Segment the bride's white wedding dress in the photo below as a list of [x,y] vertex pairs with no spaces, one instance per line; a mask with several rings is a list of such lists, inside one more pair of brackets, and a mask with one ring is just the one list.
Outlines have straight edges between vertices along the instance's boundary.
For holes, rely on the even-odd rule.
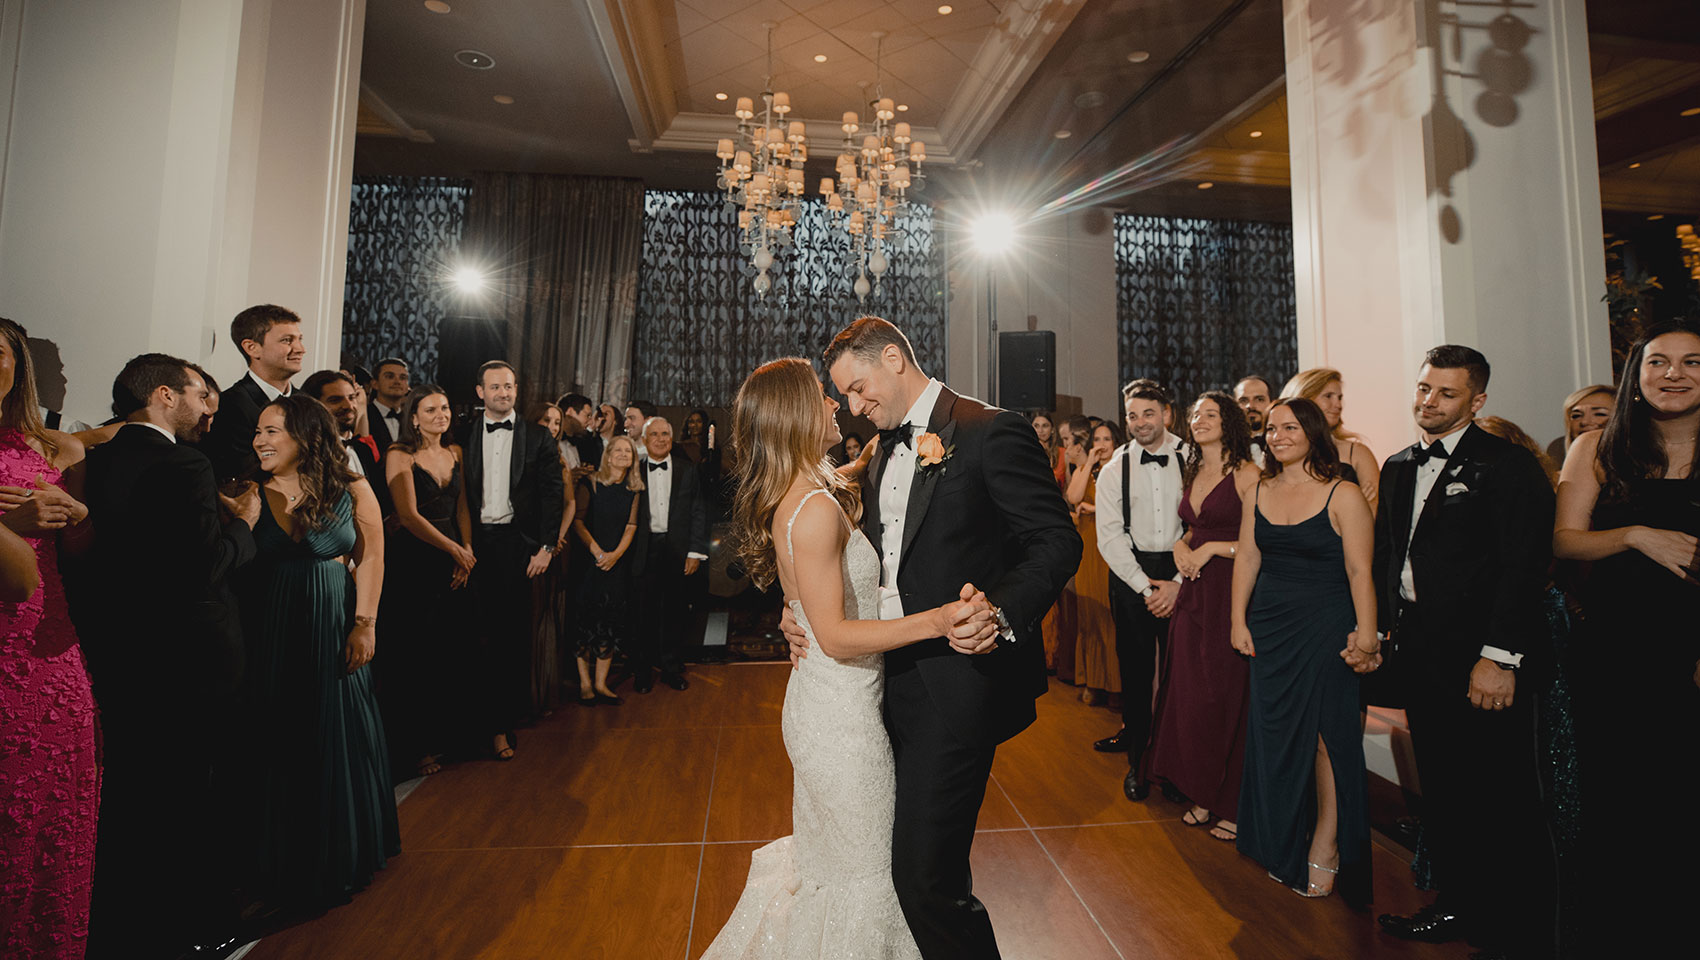
[[[702,958],[706,960],[919,960],[920,953],[902,915],[891,880],[891,842],[895,794],[893,754],[882,717],[884,670],[881,654],[835,661],[816,650],[791,673],[782,712],[783,739],[794,769],[793,833],[754,851],[747,884],[731,917]],[[881,559],[861,530],[852,530],[841,561],[846,619],[877,619]],[[786,549],[793,554],[790,531],[805,502],[826,490],[807,493],[786,525]],[[799,602],[791,601],[791,611],[814,645],[814,636]]]

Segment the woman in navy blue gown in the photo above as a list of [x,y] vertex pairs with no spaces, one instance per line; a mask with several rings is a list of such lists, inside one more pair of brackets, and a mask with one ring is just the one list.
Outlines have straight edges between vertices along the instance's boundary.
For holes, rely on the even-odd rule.
[[1311,400],[1291,399],[1277,402],[1268,415],[1265,475],[1244,505],[1232,595],[1232,644],[1251,659],[1249,721],[1239,808],[1238,849],[1265,866],[1272,877],[1307,897],[1327,896],[1338,887],[1350,904],[1361,905],[1370,900],[1370,853],[1366,773],[1359,716],[1359,674],[1380,664],[1372,581],[1373,518],[1358,485],[1340,478],[1342,467],[1322,413]]

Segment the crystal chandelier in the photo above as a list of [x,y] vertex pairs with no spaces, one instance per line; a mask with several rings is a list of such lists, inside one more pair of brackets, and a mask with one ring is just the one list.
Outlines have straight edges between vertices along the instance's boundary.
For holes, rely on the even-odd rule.
[[876,81],[870,107],[873,119],[858,147],[855,135],[862,130],[860,116],[854,111],[844,113],[841,128],[844,132],[843,151],[836,160],[837,181],[823,177],[819,188],[834,219],[851,235],[857,276],[853,290],[864,301],[871,290],[875,290],[890,264],[890,254],[905,238],[898,218],[908,212],[908,190],[920,190],[925,180],[921,168],[926,159],[925,143],[913,137],[909,123],[894,121],[896,113],[893,100],[883,95],[881,62],[884,32],[876,32]]
[[741,97],[736,100],[737,139],[719,139],[716,152],[721,164],[717,186],[724,191],[728,204],[738,209],[740,245],[756,270],[754,288],[761,297],[772,287],[768,274],[776,251],[788,246],[805,189],[804,167],[807,157],[805,126],[802,121],[784,121],[791,108],[788,93],[773,91],[772,36],[776,23],[769,21],[763,24],[767,31],[767,76],[759,117],[751,97]]

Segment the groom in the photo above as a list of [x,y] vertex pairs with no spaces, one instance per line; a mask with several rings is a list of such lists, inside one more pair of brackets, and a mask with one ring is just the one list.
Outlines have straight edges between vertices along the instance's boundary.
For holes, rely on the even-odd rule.
[[[924,641],[886,653],[885,713],[897,767],[892,879],[906,919],[926,960],[986,960],[999,956],[988,913],[973,894],[968,855],[996,747],[1035,721],[1034,699],[1047,689],[1039,623],[1079,564],[1083,547],[1033,430],[1023,417],[956,394],[918,369],[910,342],[896,326],[878,317],[861,317],[837,335],[824,352],[824,367],[854,413],[869,418],[882,433],[863,480],[863,530],[882,556],[881,619],[892,619],[957,600],[965,583],[983,591],[997,612],[1001,634],[980,647],[954,646],[945,637]],[[800,632],[787,628],[795,652],[807,644]]]

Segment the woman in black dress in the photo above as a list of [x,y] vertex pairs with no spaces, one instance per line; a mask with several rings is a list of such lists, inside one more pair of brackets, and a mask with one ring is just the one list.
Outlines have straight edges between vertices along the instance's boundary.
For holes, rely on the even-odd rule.
[[[1578,735],[1583,827],[1583,873],[1601,880],[1588,885],[1589,956],[1634,949],[1636,938],[1676,929],[1691,900],[1679,878],[1691,872],[1700,844],[1681,816],[1700,791],[1700,485],[1700,332],[1675,325],[1658,327],[1633,347],[1624,367],[1611,417],[1603,430],[1583,433],[1575,439],[1561,473],[1553,545],[1556,557],[1594,562],[1583,590],[1583,617],[1572,646],[1575,721]],[[1648,828],[1670,814],[1678,829]]]
[[598,471],[582,482],[573,527],[581,548],[579,561],[589,567],[580,587],[577,622],[578,636],[576,655],[582,706],[617,705],[623,701],[607,686],[608,672],[619,643],[630,635],[630,616],[633,604],[632,583],[641,570],[647,537],[636,535],[640,529],[648,530],[648,512],[641,471],[636,469],[637,448],[631,439],[619,434],[610,439]]
[[239,597],[248,652],[246,703],[255,721],[256,776],[249,797],[258,807],[249,865],[251,891],[269,904],[311,906],[345,901],[401,850],[387,746],[367,665],[374,656],[384,561],[383,525],[376,497],[365,479],[352,475],[335,423],[321,403],[298,393],[277,398],[260,412],[253,444],[261,468],[262,510],[253,534],[258,554],[243,568]]
[[1373,517],[1357,484],[1339,479],[1342,466],[1322,411],[1308,399],[1283,399],[1272,406],[1267,423],[1268,456],[1262,477],[1243,506],[1231,600],[1231,643],[1251,659],[1249,716],[1239,808],[1238,849],[1265,866],[1273,878],[1307,897],[1324,897],[1338,887],[1354,907],[1370,900],[1370,853],[1366,770],[1362,744],[1357,673],[1374,669],[1379,653],[1373,583]]
[[457,720],[445,708],[456,700],[454,643],[467,636],[464,598],[454,592],[463,587],[476,561],[471,546],[471,521],[462,484],[461,449],[451,441],[452,416],[449,398],[438,385],[417,387],[404,403],[396,442],[391,445],[384,459],[385,476],[400,526],[392,535],[386,553],[386,587],[381,612],[390,635],[402,639],[390,649],[384,671],[383,695],[387,732],[400,769],[427,776],[441,770],[441,757],[456,734]]

